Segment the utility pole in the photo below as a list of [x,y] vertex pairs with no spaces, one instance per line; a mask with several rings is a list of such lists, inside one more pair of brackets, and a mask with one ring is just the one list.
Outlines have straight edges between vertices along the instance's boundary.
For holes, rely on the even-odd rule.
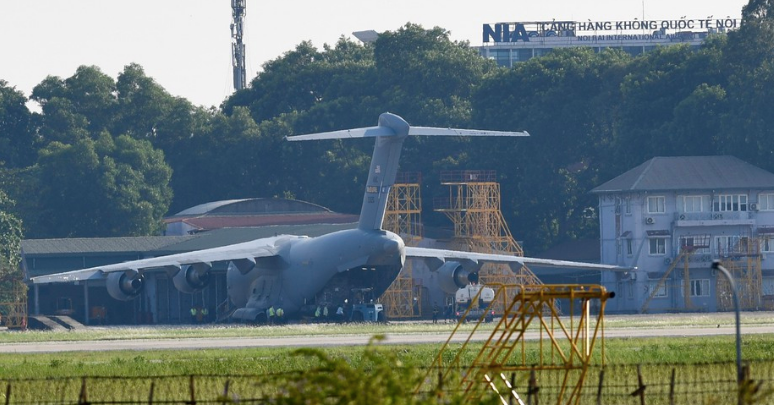
[[233,83],[235,90],[239,91],[245,88],[246,79],[245,56],[245,45],[243,42],[243,28],[244,18],[246,11],[246,0],[231,0],[232,12],[232,22],[230,26],[232,39],[232,55],[233,77]]

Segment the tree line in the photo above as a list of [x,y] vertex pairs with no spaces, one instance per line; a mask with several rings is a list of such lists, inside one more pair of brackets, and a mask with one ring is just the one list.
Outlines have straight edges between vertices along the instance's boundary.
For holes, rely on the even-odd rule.
[[[135,64],[130,64],[114,79],[94,66],[82,66],[69,78],[49,76],[34,88],[29,99],[9,83],[0,80],[0,230],[4,246],[15,246],[5,239],[31,238],[151,235],[160,232],[162,217],[203,202],[244,197],[290,197],[317,203],[340,212],[358,212],[373,142],[364,140],[287,143],[283,138],[288,135],[374,125],[379,114],[388,111],[401,115],[411,124],[529,131],[531,138],[468,141],[464,139],[408,139],[401,160],[401,171],[423,172],[424,221],[437,226],[450,226],[442,215],[432,216],[432,197],[445,193],[439,182],[440,170],[496,170],[501,187],[503,212],[512,230],[532,255],[561,241],[598,236],[597,202],[590,189],[655,156],[731,155],[774,172],[774,110],[774,15],[770,1],[753,0],[743,9],[740,30],[709,37],[700,48],[673,44],[634,57],[613,48],[595,54],[590,48],[560,49],[506,69],[479,56],[467,43],[451,41],[447,30],[409,24],[381,35],[373,44],[360,44],[344,39],[318,50],[307,41],[266,64],[247,89],[232,94],[218,107],[206,108],[170,94]],[[39,103],[40,111],[29,111],[28,101]]]

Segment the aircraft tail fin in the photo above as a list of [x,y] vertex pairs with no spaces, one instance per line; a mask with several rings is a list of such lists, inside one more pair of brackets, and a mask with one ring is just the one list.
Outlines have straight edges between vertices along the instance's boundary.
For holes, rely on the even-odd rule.
[[378,126],[304,135],[285,138],[290,141],[336,139],[375,137],[376,140],[361,210],[358,228],[365,230],[381,230],[388,197],[397,175],[402,144],[406,137],[410,135],[423,136],[529,136],[528,132],[512,132],[426,127],[411,127],[402,117],[389,113],[384,113],[379,116]]

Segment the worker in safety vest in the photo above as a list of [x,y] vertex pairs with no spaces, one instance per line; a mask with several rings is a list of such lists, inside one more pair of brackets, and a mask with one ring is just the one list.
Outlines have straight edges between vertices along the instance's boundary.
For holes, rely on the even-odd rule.
[[271,306],[268,311],[268,320],[269,324],[273,324],[274,322],[275,314],[275,310],[273,306]]
[[209,313],[207,308],[205,307],[201,309],[201,317],[204,322],[208,322],[208,317]]
[[314,316],[315,316],[315,322],[319,323],[320,321],[321,311],[321,307],[319,306],[317,306]]
[[191,307],[190,311],[191,317],[191,323],[196,323],[197,313],[197,308],[195,307]]
[[276,311],[276,320],[277,324],[283,324],[284,322],[284,311],[280,306]]

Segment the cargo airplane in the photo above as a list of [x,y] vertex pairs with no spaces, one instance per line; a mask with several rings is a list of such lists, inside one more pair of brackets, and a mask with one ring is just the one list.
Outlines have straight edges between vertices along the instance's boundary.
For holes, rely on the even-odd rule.
[[382,229],[388,195],[395,181],[403,142],[409,136],[495,136],[506,137],[529,136],[527,132],[510,132],[410,126],[405,120],[395,114],[385,113],[379,116],[378,126],[288,137],[287,141],[299,141],[356,138],[375,138],[375,143],[357,228],[339,231],[316,237],[283,235],[220,247],[120,263],[32,278],[32,283],[49,283],[104,279],[110,296],[119,300],[131,300],[142,292],[145,272],[166,271],[180,292],[193,293],[204,289],[210,280],[213,263],[227,262],[227,287],[229,299],[236,309],[231,316],[235,320],[256,321],[265,319],[268,307],[282,307],[288,316],[310,315],[315,298],[324,294],[333,303],[352,302],[354,291],[371,291],[373,297],[379,297],[396,278],[407,258],[422,258],[437,274],[443,285],[467,286],[469,277],[474,277],[485,262],[505,263],[518,270],[522,265],[605,270],[622,270],[615,266],[494,254],[477,253],[406,246],[399,235]]

